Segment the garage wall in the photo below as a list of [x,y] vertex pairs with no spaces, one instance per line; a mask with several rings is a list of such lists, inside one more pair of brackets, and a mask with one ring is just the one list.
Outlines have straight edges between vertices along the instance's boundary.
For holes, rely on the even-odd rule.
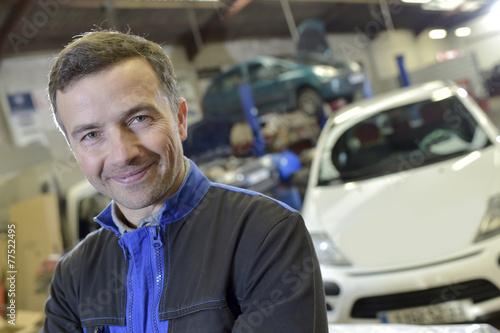
[[378,38],[372,42],[373,54],[378,71],[380,80],[389,79],[399,75],[399,72],[396,58],[401,55],[404,57],[405,63],[409,71],[420,67],[418,50],[415,46],[415,39],[413,35],[410,31],[397,31],[393,32],[385,32],[380,34]]
[[[48,151],[54,159],[59,154],[64,154],[67,148],[64,139],[62,139],[51,119],[48,103],[45,98],[45,91],[47,84],[47,75],[50,68],[50,62],[53,57],[53,53],[46,53],[28,56],[23,56],[3,59],[0,66],[0,99],[4,120],[11,118],[11,111],[7,102],[7,96],[12,94],[25,93],[29,93],[35,105],[35,120],[43,131],[44,138],[41,143],[46,147],[54,147]],[[23,156],[27,159],[21,163],[27,166],[31,165],[31,158],[34,156],[30,155]],[[11,137],[9,146],[14,149],[16,146]],[[6,127],[11,128],[7,120]]]
[[498,15],[496,18],[494,14],[489,13],[481,17],[476,18],[468,22],[468,26],[472,28],[472,33],[469,37],[461,38],[457,38],[451,32],[449,35],[449,39],[451,44],[451,48],[456,49],[462,49],[467,52],[475,54],[479,68],[486,71],[491,70],[494,65],[500,63],[500,27],[498,24]]
[[445,40],[432,40],[427,37],[427,31],[416,37],[411,31],[404,30],[384,31],[380,32],[376,38],[371,41],[361,34],[359,32],[350,36],[350,40],[342,40],[338,45],[345,60],[350,59],[362,62],[367,67],[372,83],[373,89],[375,94],[399,87],[399,83],[398,78],[400,74],[396,58],[403,55],[406,71],[411,72],[436,64],[436,54],[449,48],[449,43]]

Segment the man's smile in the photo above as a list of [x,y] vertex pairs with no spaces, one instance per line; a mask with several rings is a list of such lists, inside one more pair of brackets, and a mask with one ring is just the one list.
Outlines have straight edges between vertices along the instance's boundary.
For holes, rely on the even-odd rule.
[[121,173],[108,177],[107,178],[112,180],[118,183],[127,185],[135,183],[141,180],[148,171],[152,164],[148,165],[140,168],[133,171]]

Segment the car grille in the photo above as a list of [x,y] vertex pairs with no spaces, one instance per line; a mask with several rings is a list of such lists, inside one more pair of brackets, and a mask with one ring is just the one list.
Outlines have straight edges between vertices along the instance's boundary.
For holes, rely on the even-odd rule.
[[490,282],[485,280],[474,280],[423,290],[358,299],[352,308],[351,315],[354,318],[377,318],[377,312],[406,308],[431,305],[448,301],[464,299],[471,299],[474,303],[481,302],[496,297],[500,296],[500,290]]

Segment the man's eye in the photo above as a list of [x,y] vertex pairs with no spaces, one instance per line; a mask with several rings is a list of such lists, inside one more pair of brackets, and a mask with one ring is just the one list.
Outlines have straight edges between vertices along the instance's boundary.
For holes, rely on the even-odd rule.
[[84,139],[93,139],[97,138],[98,134],[97,132],[91,132],[87,134],[84,137]]
[[134,122],[144,122],[147,118],[147,116],[141,115],[140,116],[136,116],[134,119]]

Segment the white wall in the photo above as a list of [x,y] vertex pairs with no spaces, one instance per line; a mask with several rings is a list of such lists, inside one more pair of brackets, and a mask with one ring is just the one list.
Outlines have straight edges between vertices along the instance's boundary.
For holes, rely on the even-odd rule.
[[479,68],[484,71],[491,70],[494,65],[500,63],[500,14],[489,13],[487,14],[467,22],[467,27],[468,25],[472,30],[471,36],[459,38],[454,36],[453,31],[448,32],[448,38],[453,49],[462,49],[467,52],[475,53]]
[[39,128],[44,132],[45,138],[42,143],[47,147],[51,147],[50,152],[55,159],[61,158],[66,150],[66,144],[59,134],[52,120],[48,102],[45,95],[45,91],[47,84],[47,76],[53,56],[51,52],[42,54],[3,59],[0,66],[0,86],[2,107],[5,117],[9,117],[10,110],[5,95],[17,93],[31,93],[36,108],[35,119],[38,123]]

